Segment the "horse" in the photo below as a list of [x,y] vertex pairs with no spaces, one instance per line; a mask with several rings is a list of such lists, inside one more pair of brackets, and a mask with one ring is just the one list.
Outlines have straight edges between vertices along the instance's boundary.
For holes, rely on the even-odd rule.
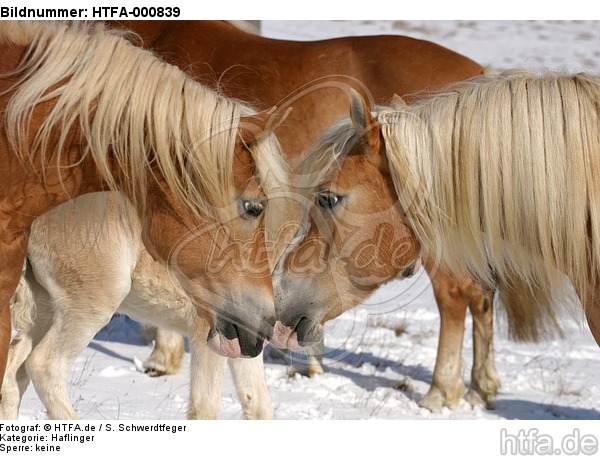
[[[206,342],[210,329],[207,321],[198,315],[193,304],[177,282],[173,280],[166,266],[152,257],[142,243],[140,220],[133,216],[122,217],[118,209],[124,205],[128,214],[133,213],[133,207],[119,192],[99,192],[80,196],[71,204],[63,204],[36,219],[31,228],[26,273],[15,296],[12,309],[14,326],[18,331],[11,344],[0,412],[1,419],[17,419],[20,402],[31,380],[51,419],[74,419],[78,417],[69,399],[67,388],[68,376],[75,360],[96,334],[117,311],[143,323],[151,323],[189,337],[191,357],[190,399],[187,415],[188,419],[216,419],[220,406],[221,383],[225,359],[209,349]],[[266,384],[263,357],[229,358],[228,362],[246,419],[273,419],[273,411]],[[67,234],[61,229],[66,223],[70,228]]]
[[[377,194],[392,204],[402,231],[387,228],[389,206],[372,207],[372,201],[352,191],[352,173],[329,170],[326,182],[317,193],[321,223],[327,226],[367,208],[379,212],[380,224],[371,229],[381,229],[380,244],[371,249],[373,261],[382,264],[380,277],[361,277],[358,267],[365,257],[346,255],[340,268],[356,268],[346,279],[330,266],[344,253],[342,245],[326,257],[324,278],[315,277],[314,268],[308,274],[292,256],[313,245],[320,247],[319,230],[313,227],[284,260],[286,297],[276,297],[278,317],[288,314],[297,319],[294,325],[278,320],[271,343],[298,348],[316,341],[322,329],[321,322],[344,310],[325,305],[334,286],[368,290],[373,284],[404,268],[419,256],[411,247],[417,242],[437,262],[452,270],[463,270],[489,286],[501,280],[514,295],[524,291],[527,298],[514,307],[514,301],[505,301],[511,331],[516,334],[542,328],[554,329],[562,312],[571,311],[576,291],[595,340],[600,343],[600,311],[594,299],[599,271],[596,183],[593,172],[598,163],[599,142],[597,105],[600,98],[600,77],[583,74],[573,75],[551,74],[536,76],[523,70],[462,83],[411,105],[371,107],[358,92],[350,91],[350,115],[331,128],[315,145],[315,159],[319,168],[331,161],[339,163],[338,168],[349,169],[348,158],[356,156],[373,169],[371,178],[364,185],[368,191],[380,192],[379,181],[387,177],[387,194]],[[357,219],[353,228],[360,230],[367,220]],[[376,249],[380,245],[395,247]]]
[[[302,175],[309,146],[331,125],[347,112],[346,87],[351,86],[363,93],[366,85],[373,102],[385,103],[398,93],[411,102],[426,97],[450,83],[483,75],[485,69],[468,58],[433,43],[402,36],[347,37],[328,40],[303,42],[269,39],[239,28],[239,24],[217,21],[118,21],[110,24],[138,34],[141,45],[151,49],[172,63],[190,72],[203,83],[223,91],[226,95],[246,101],[263,108],[274,105],[294,107],[287,119],[276,131],[288,161],[294,165],[295,174]],[[493,359],[493,291],[472,280],[468,275],[434,268],[433,263],[425,260],[441,315],[440,340],[431,389],[420,403],[432,409],[455,405],[463,395],[465,388],[461,376],[461,353],[466,311],[468,307],[473,315],[474,359],[471,386],[466,398],[473,404],[484,402],[489,404],[497,392],[499,382]],[[176,372],[181,358],[183,343],[179,336],[159,330],[159,337],[152,354],[145,364],[152,375]],[[323,372],[316,355],[323,350],[317,347],[308,349],[308,375]],[[357,305],[364,295],[357,298],[347,297],[352,304]],[[535,338],[532,332],[524,334],[525,338]],[[162,348],[166,346],[176,348],[172,351]]]
[[[596,342],[600,345],[600,310],[597,300],[600,271],[600,243],[599,206],[596,197],[599,186],[594,171],[599,164],[598,105],[600,98],[600,77],[596,75],[552,73],[538,75],[522,70],[514,70],[492,78],[483,78],[441,93],[414,106],[383,112],[377,116],[399,201],[411,226],[424,247],[439,257],[439,261],[452,267],[462,267],[487,284],[499,278],[517,277],[527,288],[538,294],[552,296],[552,300],[530,300],[527,310],[533,314],[555,315],[563,309],[572,307],[575,293]],[[450,112],[454,119],[442,119]],[[452,163],[452,171],[445,167]],[[408,193],[414,191],[412,201]]]
[[[194,303],[198,314],[209,322],[209,346],[222,356],[257,356],[270,336],[275,319],[270,268],[264,229],[284,215],[283,198],[266,206],[268,195],[286,185],[287,175],[278,144],[270,129],[284,115],[280,112],[258,112],[244,103],[227,98],[190,78],[183,71],[126,40],[122,32],[108,30],[102,23],[3,22],[0,32],[0,109],[3,113],[0,140],[0,170],[4,178],[0,187],[2,202],[0,251],[4,259],[0,271],[0,374],[4,375],[11,330],[9,301],[20,280],[30,226],[37,217],[64,202],[86,193],[108,189],[121,192],[131,201],[141,221],[143,241],[151,255],[171,266],[174,274]],[[227,253],[246,265],[243,272],[230,267],[210,276],[207,271],[211,258]],[[224,243],[214,240],[218,230]]]

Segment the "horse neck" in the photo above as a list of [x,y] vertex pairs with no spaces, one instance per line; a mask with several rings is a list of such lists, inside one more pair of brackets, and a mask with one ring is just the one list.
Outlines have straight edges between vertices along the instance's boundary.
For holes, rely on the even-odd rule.
[[[21,156],[20,158],[8,140],[6,124],[2,122],[0,132],[0,173],[3,177],[0,183],[0,204],[12,216],[4,227],[6,231],[20,232],[27,229],[36,217],[72,198],[88,193],[106,190],[107,187],[94,161],[88,156],[84,156],[78,134],[74,132],[59,154],[51,153],[45,155],[38,153]],[[0,48],[0,71],[3,75],[15,68],[20,60],[25,48],[12,46]],[[12,95],[11,88],[17,80],[9,77],[0,79],[0,112],[4,113]],[[32,112],[30,132],[34,131],[44,118],[43,113],[49,108],[49,101],[41,104]],[[114,168],[115,176],[118,168]],[[34,134],[29,134],[30,140]]]
[[[191,71],[199,82],[209,86],[214,85],[215,80],[210,67],[217,66],[213,69],[219,74],[233,65],[244,63],[244,51],[236,48],[248,49],[251,53],[255,49],[262,50],[261,42],[267,39],[245,31],[226,21],[134,21],[107,21],[108,25],[113,28],[122,28],[133,32],[141,38],[139,45],[147,49],[151,49],[167,62],[178,66],[186,71]],[[224,68],[221,67],[220,61],[224,61]],[[244,99],[243,95],[237,98]]]
[[193,31],[195,35],[216,34],[223,34],[229,37],[236,34],[244,36],[252,34],[243,30],[231,22],[218,20],[214,21],[209,20],[195,21],[186,20],[182,21],[158,20],[154,21],[134,20],[121,20],[119,21],[105,21],[112,28],[122,28],[132,31],[141,37],[145,46],[150,46],[156,43],[161,43],[176,31],[187,30]]
[[[151,134],[154,147],[148,146],[144,125],[148,125],[148,111],[152,112],[155,125],[168,123],[170,110],[156,108],[151,84],[131,83],[130,90],[138,92],[118,103],[116,97],[124,91],[117,83],[118,78],[105,71],[97,70],[97,83],[89,83],[84,77],[92,66],[88,60],[78,73],[69,74],[65,69],[70,61],[69,55],[55,67],[33,59],[34,70],[27,74],[27,63],[21,63],[26,47],[13,46],[9,54],[10,65],[0,55],[0,63],[5,71],[0,81],[0,110],[5,116],[0,137],[0,152],[5,152],[6,160],[0,166],[8,177],[5,195],[20,203],[7,203],[13,212],[27,213],[26,221],[18,222],[24,226],[38,215],[67,200],[85,193],[109,189],[122,191],[141,208],[146,200],[149,174],[162,175],[167,164],[167,178],[177,179],[176,162],[168,158],[170,137],[168,133]],[[112,65],[128,62],[137,51],[144,69],[154,69],[158,64],[150,55],[120,42],[113,47]],[[160,64],[158,76],[162,81],[173,80],[173,86],[168,85],[167,94],[186,84],[183,75],[171,66]],[[196,103],[202,102],[205,91],[200,85],[190,84],[185,93]],[[148,154],[160,150],[161,163],[157,165]],[[150,103],[143,109],[135,109],[132,99]],[[152,75],[136,66],[129,68],[129,72],[138,69],[139,75]],[[161,169],[152,171],[147,168],[153,163]],[[105,60],[100,59],[104,66],[109,65]],[[174,110],[182,108],[176,102]],[[171,135],[181,135],[180,129]]]
[[[0,194],[3,198],[2,204],[11,211],[11,219],[7,231],[12,230],[16,232],[26,230],[37,217],[65,202],[84,194],[101,191],[109,189],[91,156],[82,156],[81,146],[75,141],[65,147],[61,154],[51,154],[45,160],[38,154],[34,154],[31,158],[19,159],[2,138],[0,142],[0,153],[6,157],[0,165],[0,173],[5,177],[0,185]],[[114,173],[117,182],[121,181],[115,168]]]

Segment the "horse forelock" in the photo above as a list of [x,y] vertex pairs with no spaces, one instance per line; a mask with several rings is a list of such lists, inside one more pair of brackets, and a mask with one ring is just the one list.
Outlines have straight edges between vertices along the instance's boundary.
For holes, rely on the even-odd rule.
[[[12,28],[29,37],[29,46],[24,58],[11,75],[18,79],[4,117],[12,147],[26,160],[33,154],[41,154],[43,164],[48,161],[44,157],[62,153],[74,130],[79,134],[85,154],[90,154],[109,188],[125,191],[136,205],[143,207],[150,177],[158,171],[175,197],[196,213],[231,204],[235,194],[232,169],[239,117],[255,113],[252,109],[222,96],[191,79],[177,68],[162,61],[148,51],[134,46],[122,37],[122,32],[114,32],[94,23],[86,25],[43,23],[16,25]],[[36,106],[46,102],[52,107],[31,142],[28,126]],[[118,185],[110,170],[115,168],[109,158],[116,160],[116,167],[127,174],[128,179]],[[284,180],[280,161],[271,159],[269,165]],[[271,153],[279,154],[278,144],[268,140]],[[254,156],[261,164],[267,161],[261,153]]]
[[[307,154],[302,173],[297,179],[299,188],[306,194],[309,195],[315,191],[318,187],[324,181],[334,165],[339,164],[341,160],[349,154],[356,143],[362,138],[363,134],[352,121],[350,118],[343,118],[327,129],[325,133],[312,145]],[[382,109],[377,106],[377,110]]]
[[517,273],[534,288],[541,287],[560,295],[565,293],[563,272],[569,276],[581,296],[588,292],[587,284],[596,282],[600,275],[600,205],[598,199],[600,180],[596,177],[600,158],[600,132],[598,126],[598,108],[600,101],[600,78],[587,75],[548,74],[540,76],[518,71],[473,81],[412,105],[384,113],[379,116],[393,179],[400,201],[417,235],[428,251],[442,252],[442,260],[453,268],[466,267],[481,280],[494,284],[495,278]]

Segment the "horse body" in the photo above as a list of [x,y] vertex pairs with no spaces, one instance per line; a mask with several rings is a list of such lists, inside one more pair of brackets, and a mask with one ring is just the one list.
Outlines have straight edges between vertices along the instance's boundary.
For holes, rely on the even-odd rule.
[[481,75],[483,71],[480,65],[465,57],[433,43],[402,36],[380,36],[348,37],[326,40],[305,42],[270,39],[246,32],[224,21],[120,21],[116,24],[133,31],[141,37],[144,46],[152,49],[168,61],[191,72],[202,83],[219,89],[227,96],[244,100],[262,109],[288,102],[293,108],[286,121],[276,132],[285,152],[290,158],[304,153],[314,140],[347,111],[347,86],[351,85],[358,90],[367,87],[375,102],[380,103],[390,100],[394,93],[416,100],[453,82]]
[[[427,248],[448,265],[465,267],[489,284],[498,277],[506,280],[512,275],[517,276],[530,291],[554,297],[548,303],[533,298],[527,305],[532,312],[554,319],[557,314],[556,304],[568,302],[572,286],[583,304],[589,324],[596,341],[600,342],[596,296],[600,273],[600,226],[598,222],[598,182],[594,171],[598,165],[599,138],[597,105],[600,98],[600,77],[585,74],[569,75],[550,73],[540,76],[521,71],[512,71],[494,78],[486,78],[449,91],[410,107],[382,111],[378,117],[386,144],[386,150],[400,202],[417,234]],[[455,163],[451,177],[439,163]],[[449,123],[443,116],[450,113],[457,120]]]
[[[375,115],[360,95],[353,93],[349,118],[334,126],[315,146],[315,154],[320,155],[336,151],[340,160],[345,155],[384,156],[404,220],[414,231],[434,260],[471,273],[490,285],[499,280],[514,294],[524,292],[526,299],[507,300],[509,323],[513,332],[555,328],[560,311],[571,305],[573,288],[581,300],[592,333],[600,345],[599,319],[600,311],[596,301],[599,269],[597,182],[594,170],[598,165],[598,101],[600,97],[600,80],[597,76],[552,74],[536,76],[526,72],[517,71],[460,85],[412,105],[375,108]],[[343,197],[332,188],[327,197],[337,202],[329,207],[329,217],[339,216],[344,210]],[[296,334],[308,342],[318,323],[317,319],[306,321]]]
[[[67,193],[76,194],[80,188],[101,188],[101,181],[94,171],[93,163],[86,163],[78,169],[69,171],[59,167],[64,164],[56,161],[49,163],[49,175],[46,183],[30,177],[34,172],[43,168],[45,164],[41,162],[40,157],[32,157],[28,171],[10,145],[7,126],[3,125],[0,141],[0,152],[3,158],[0,164],[0,171],[4,177],[1,192],[2,220],[2,229],[0,233],[0,248],[5,259],[0,267],[0,373],[4,372],[8,347],[11,335],[10,309],[8,303],[18,283],[27,247],[27,231],[33,220],[47,209],[68,199]],[[0,66],[1,74],[8,74],[17,67],[26,49],[26,41],[22,35],[13,44],[5,28],[6,35],[0,37],[2,56]],[[0,78],[0,103],[4,108],[11,101],[11,88],[18,82],[18,75]],[[81,162],[78,149],[69,148],[63,156],[66,163],[72,157],[74,163]],[[44,106],[40,106],[31,119],[39,125],[40,119]]]
[[[189,337],[191,356],[191,374],[188,419],[215,419],[219,410],[221,383],[225,359],[209,349],[206,342],[210,328],[208,322],[197,314],[195,307],[164,265],[151,257],[141,242],[141,225],[135,216],[124,217],[117,205],[125,205],[128,213],[133,210],[123,197],[114,192],[89,194],[77,198],[73,204],[64,204],[37,219],[32,226],[29,247],[27,280],[22,283],[12,310],[18,332],[12,344],[1,406],[3,419],[17,419],[19,405],[30,378],[51,419],[72,419],[77,417],[67,394],[67,381],[73,362],[94,336],[110,319],[115,312],[127,315],[143,323],[150,323]],[[231,359],[229,363],[246,418],[272,418],[273,414],[266,385],[262,357]],[[70,229],[66,234],[61,232],[66,222]]]
[[[417,99],[455,80],[460,80],[481,74],[481,67],[468,59],[432,43],[401,37],[374,37],[339,39],[312,43],[299,43],[265,39],[238,31],[230,25],[221,23],[201,23],[203,33],[199,33],[195,23],[152,22],[125,23],[141,36],[145,45],[159,52],[163,58],[191,71],[204,83],[220,89],[227,95],[265,106],[280,102],[295,107],[287,121],[278,132],[291,161],[302,162],[304,150],[325,128],[345,112],[347,104],[347,86],[354,86],[364,92],[362,83],[366,83],[378,102],[387,101],[395,92]],[[330,309],[329,319],[345,308],[359,303],[367,288],[374,289],[375,284],[360,284],[361,291],[352,297],[348,291],[357,285],[352,283],[346,292],[347,304],[341,305],[337,299],[329,303],[321,302],[322,306]],[[352,242],[359,245],[372,237],[374,227],[372,223],[366,225],[362,235],[354,237],[346,247],[345,255],[353,255]],[[173,235],[157,228],[157,223],[144,225],[144,232],[155,238]],[[166,256],[171,250],[147,242],[149,250],[157,257]],[[227,354],[237,354],[239,349],[232,347],[227,338],[221,338],[225,345],[216,348]],[[465,306],[463,301],[444,300],[443,313],[453,306]],[[404,226],[401,219],[391,211],[392,218],[386,221],[388,226]],[[412,265],[402,263],[400,268],[389,271],[396,273],[412,269]],[[435,388],[448,389],[449,383],[442,377]],[[385,178],[381,182],[384,191],[391,195],[389,182]],[[367,175],[358,163],[353,169],[356,175]],[[255,352],[260,345],[258,340],[251,342],[251,351]],[[385,163],[378,157],[370,165],[377,167]],[[460,282],[449,275],[446,279],[451,286]],[[196,252],[188,257],[191,264],[199,257]],[[457,394],[445,394],[447,404]],[[196,47],[191,46],[199,40],[203,42]],[[375,200],[381,196],[371,192]],[[389,58],[390,52],[395,55],[394,59]],[[339,228],[332,225],[335,234]],[[100,189],[93,186],[87,191]],[[85,170],[95,170],[94,166]],[[211,312],[207,317],[213,319]]]
[[[281,281],[275,288],[278,319],[273,338],[273,344],[298,349],[315,344],[322,336],[322,323],[358,304],[379,286],[399,276],[407,277],[414,273],[421,256],[418,242],[408,223],[403,209],[399,206],[385,151],[385,143],[366,104],[353,99],[352,121],[339,123],[320,139],[311,150],[309,170],[328,169],[316,194],[317,204],[309,215],[312,219],[308,233],[298,238],[279,266]],[[464,388],[460,375],[462,340],[466,307],[470,308],[474,317],[474,338],[475,348],[471,388],[466,398],[473,404],[489,403],[496,393],[499,383],[493,362],[492,339],[492,308],[493,290],[484,288],[464,273],[454,275],[448,270],[438,271],[438,265],[428,256],[425,265],[432,280],[442,319],[438,357],[431,388],[420,404],[432,409],[455,405],[462,396]],[[335,229],[340,226],[359,241],[358,245],[345,243],[344,234]],[[309,251],[319,260],[311,264],[304,260]]]
[[[217,88],[227,95],[265,108],[272,105],[293,106],[292,112],[276,133],[288,160],[295,165],[293,170],[298,176],[305,172],[307,149],[327,128],[347,112],[348,99],[347,88],[352,87],[369,96],[373,102],[382,103],[399,94],[409,101],[420,100],[450,83],[482,75],[483,68],[468,58],[430,42],[399,36],[350,37],[319,41],[303,42],[269,39],[241,30],[224,21],[120,21],[114,25],[133,31],[141,37],[142,45],[152,49],[168,61],[190,72],[204,84]],[[453,405],[461,398],[464,387],[460,374],[460,354],[464,329],[464,313],[468,306],[472,311],[475,323],[476,365],[487,368],[474,368],[469,399],[472,403],[489,402],[496,392],[499,383],[495,372],[491,344],[493,332],[491,298],[493,292],[474,283],[468,278],[453,275],[448,271],[438,274],[438,267],[429,268],[430,262],[426,261],[441,314],[441,339],[432,389],[423,403],[436,410],[443,405]],[[320,300],[320,308],[330,311],[324,321],[361,302],[368,293],[363,290],[352,290],[355,285],[333,291],[330,280],[320,277],[310,284],[327,293],[344,293],[344,299]],[[361,243],[372,236],[376,222],[367,220],[362,237],[347,235],[351,232],[335,226],[319,228],[332,233],[344,233],[337,242],[346,244],[345,254],[352,256]],[[158,370],[162,371],[162,360],[171,358],[158,342],[148,363],[153,366],[155,357],[160,360]],[[304,254],[313,259],[328,249],[320,241],[303,249]],[[286,324],[298,323],[306,310],[280,302],[279,309],[286,308],[284,315],[293,307],[297,309]],[[319,354],[319,347],[309,350],[309,374],[322,371],[319,363],[310,355],[311,350]],[[342,173],[351,176],[372,176],[358,164]],[[392,228],[395,215],[388,210],[387,226]],[[376,191],[371,191],[372,202],[382,198]],[[388,184],[382,182],[382,190],[391,195]],[[352,226],[358,225],[351,214],[349,221]],[[321,239],[317,232],[308,239]],[[363,183],[349,182],[349,188]],[[393,277],[388,275],[375,285]],[[459,290],[455,294],[445,290]],[[348,163],[356,159],[350,156]]]
[[[184,73],[98,25],[5,22],[0,33],[2,76],[0,80],[0,109],[3,113],[0,144],[3,179],[0,194],[2,221],[0,248],[4,259],[0,271],[0,372],[4,371],[11,332],[9,300],[18,283],[27,247],[27,231],[35,218],[59,204],[84,193],[109,189],[121,191],[132,201],[142,224],[142,235],[147,248],[161,261],[174,263],[173,250],[185,240],[176,260],[179,279],[196,304],[197,311],[210,322],[212,347],[223,354],[254,356],[262,351],[263,339],[271,334],[274,317],[272,289],[263,236],[255,236],[261,230],[265,193],[287,181],[274,137],[257,133],[266,120],[244,105],[225,98],[186,77]],[[227,227],[236,233],[232,240],[244,253],[250,244],[264,254],[252,257],[253,278],[231,269],[216,277],[208,278],[205,269],[216,229]],[[233,338],[238,326],[255,328]],[[248,119],[253,137],[239,126]],[[189,234],[202,222],[205,231]],[[255,309],[244,310],[248,303]],[[277,203],[269,211],[276,212]]]

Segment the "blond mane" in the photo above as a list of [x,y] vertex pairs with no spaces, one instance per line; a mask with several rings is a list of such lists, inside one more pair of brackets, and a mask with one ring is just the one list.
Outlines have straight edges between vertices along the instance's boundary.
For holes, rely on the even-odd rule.
[[379,116],[390,165],[399,199],[424,247],[432,252],[441,252],[443,261],[454,268],[466,265],[472,274],[492,285],[496,277],[505,278],[516,273],[533,288],[540,287],[557,295],[566,292],[564,273],[571,279],[582,300],[587,298],[590,287],[600,276],[600,176],[597,171],[600,161],[600,137],[598,127],[598,104],[600,100],[600,78],[583,74],[535,76],[529,73],[517,71],[468,83],[413,105],[382,112]]
[[[106,29],[102,24],[43,23],[12,23],[0,31],[0,41],[28,45],[24,57],[16,69],[3,77],[17,78],[18,82],[11,89],[11,98],[4,115],[4,120],[11,145],[25,161],[40,153],[42,163],[48,163],[47,157],[60,156],[74,131],[80,130],[83,153],[91,156],[110,189],[124,191],[136,206],[145,207],[147,188],[157,168],[176,198],[185,203],[195,214],[210,213],[211,208],[230,205],[234,196],[232,165],[240,116],[255,114],[254,110],[236,101],[226,98],[194,81],[177,68],[165,63],[150,52],[134,46],[123,37],[123,33]],[[251,150],[266,193],[286,183],[286,176],[277,141],[270,135]],[[33,136],[28,129],[35,107],[49,101],[51,108],[37,132]],[[112,173],[111,157],[128,178],[125,182],[117,183]]]

